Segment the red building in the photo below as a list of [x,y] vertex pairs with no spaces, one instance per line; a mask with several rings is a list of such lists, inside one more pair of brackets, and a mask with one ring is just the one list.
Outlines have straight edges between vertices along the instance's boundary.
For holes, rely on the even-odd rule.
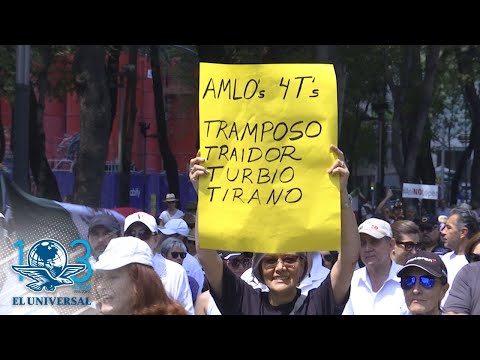
[[[180,175],[187,172],[189,160],[195,155],[198,129],[198,66],[192,74],[186,73],[180,58],[172,58],[170,62],[161,69],[165,102],[166,119],[169,145],[176,158]],[[144,137],[140,131],[140,123],[145,122],[149,128],[146,134],[153,135],[157,133],[150,58],[139,54],[136,68],[137,76],[137,88],[136,95],[137,107],[132,146],[132,167],[142,173],[152,174],[162,174],[164,169],[157,137]],[[45,151],[51,167],[59,179],[71,179],[65,172],[71,172],[73,165],[68,153],[70,145],[80,130],[80,105],[76,93],[69,93],[62,102],[54,98],[46,98],[43,122],[45,133]],[[106,172],[117,172],[118,152],[119,116],[124,110],[119,107],[125,103],[125,89],[119,88],[117,99],[117,109],[109,142],[106,168]],[[10,144],[12,113],[9,102],[0,98],[0,115],[4,128],[6,143],[6,164],[11,159]],[[146,187],[144,196],[142,192],[144,210],[151,211],[155,207],[158,212],[163,206],[162,200],[167,189],[150,189]],[[69,76],[68,72],[61,70],[49,72],[49,80],[55,82],[62,76]],[[108,207],[116,206],[116,199],[102,199],[103,206]],[[128,54],[124,53],[120,57],[120,68],[128,62]],[[59,184],[63,196],[70,191],[62,191],[66,184]],[[139,206],[135,201],[130,205]],[[64,173],[59,177],[58,172]],[[155,199],[155,204],[150,202]],[[68,184],[69,190],[72,184]],[[116,197],[113,193],[110,197]]]
[[[176,158],[180,174],[186,171],[190,158],[195,154],[198,128],[198,96],[197,92],[198,74],[198,66],[193,74],[186,73],[180,58],[172,58],[169,64],[162,69],[162,79],[164,87],[165,105],[169,145]],[[148,135],[157,133],[150,61],[149,57],[139,55],[136,68],[137,78],[137,113],[135,123],[132,150],[132,165],[142,172],[145,168],[147,174],[160,173],[164,170],[157,138],[151,137],[144,138],[141,133],[139,123],[144,122],[149,126]],[[71,162],[67,157],[69,140],[80,131],[80,107],[76,93],[69,93],[63,102],[52,98],[47,98],[44,113],[44,126],[46,138],[46,154],[53,170],[71,171]],[[122,111],[119,107],[124,101],[124,91],[119,87],[117,102],[117,110],[110,139],[107,160],[107,169],[115,170],[118,159],[118,136],[119,116]],[[0,102],[0,110],[6,138],[7,159],[10,155],[10,136],[12,120],[12,113],[9,103],[3,98]],[[120,66],[128,62],[128,54],[122,54],[120,58]],[[146,141],[146,154],[144,154],[144,141]],[[54,77],[59,75],[49,74]]]

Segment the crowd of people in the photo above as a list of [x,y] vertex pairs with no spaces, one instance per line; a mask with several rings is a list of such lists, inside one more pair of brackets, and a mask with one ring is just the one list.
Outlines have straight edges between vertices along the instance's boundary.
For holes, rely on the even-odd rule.
[[[331,177],[339,177],[341,230],[340,250],[275,253],[257,253],[206,249],[202,247],[202,240],[196,229],[200,214],[192,202],[184,212],[177,207],[178,200],[174,194],[167,194],[165,201],[169,206],[158,218],[141,211],[126,216],[123,223],[108,213],[96,214],[89,223],[88,237],[92,252],[89,261],[93,268],[91,304],[82,314],[143,315],[412,315],[480,314],[480,231],[479,216],[474,210],[458,207],[450,208],[440,201],[436,214],[416,214],[414,209],[405,208],[400,200],[389,203],[391,193],[373,211],[355,212],[347,190],[349,171],[342,151],[332,144],[330,149],[337,158],[327,170]],[[203,165],[204,159],[198,155],[190,161],[190,181],[197,192],[199,178],[209,173]]]
[[[171,204],[159,220],[147,213],[139,212],[126,216],[124,224],[107,215],[100,215],[92,219],[88,239],[92,246],[93,282],[95,305],[88,313],[115,314],[274,315],[372,315],[376,314],[405,315],[480,314],[480,239],[478,215],[473,210],[458,208],[442,208],[447,214],[404,215],[404,208],[400,202],[379,204],[378,210],[364,215],[359,225],[347,191],[349,171],[341,151],[332,144],[331,149],[338,157],[328,170],[331,176],[338,176],[340,180],[341,212],[341,248],[333,251],[295,252],[268,254],[205,249],[201,245],[201,237],[194,233],[199,215],[191,205],[187,216],[177,208],[175,195],[168,194],[166,201]],[[201,156],[191,159],[190,180],[197,191],[199,178],[208,174]],[[160,281],[145,281],[155,275]]]

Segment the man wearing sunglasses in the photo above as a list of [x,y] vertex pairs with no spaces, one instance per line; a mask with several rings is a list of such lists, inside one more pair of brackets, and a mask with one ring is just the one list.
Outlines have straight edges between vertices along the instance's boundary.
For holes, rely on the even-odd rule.
[[449,287],[447,280],[447,269],[444,263],[438,254],[427,251],[417,251],[417,254],[412,254],[407,260],[405,266],[396,274],[400,278],[400,282],[410,314],[415,315],[443,315],[440,304]]
[[157,231],[157,223],[155,218],[150,214],[143,212],[138,212],[130,215],[125,218],[124,229],[124,236],[132,236],[140,239],[147,243],[152,250],[154,254],[152,261],[155,270],[161,279],[167,293],[171,298],[177,301],[186,309],[189,314],[194,314],[193,299],[186,271],[181,265],[165,258],[159,252],[155,252],[160,241],[160,237]]
[[477,232],[469,241],[465,250],[465,255],[469,263],[462,268],[457,274],[453,282],[448,296],[445,303],[444,310],[450,315],[480,315],[480,232]]
[[360,237],[360,258],[365,266],[356,270],[352,276],[350,297],[343,312],[343,315],[400,315],[407,314],[408,310],[398,278],[396,274],[403,267],[392,260],[391,255],[395,245],[391,225],[387,222],[378,218],[370,218],[359,225],[358,230]]

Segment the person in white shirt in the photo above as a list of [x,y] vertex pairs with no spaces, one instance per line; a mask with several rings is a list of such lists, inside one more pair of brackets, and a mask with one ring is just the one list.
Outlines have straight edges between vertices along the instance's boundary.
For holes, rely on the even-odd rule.
[[125,218],[124,229],[124,235],[136,237],[146,242],[150,247],[154,254],[152,261],[155,270],[161,279],[167,293],[170,297],[181,304],[189,314],[194,315],[192,295],[186,271],[181,265],[165,258],[155,250],[160,240],[160,235],[158,234],[157,223],[153,216],[144,212],[138,212],[130,215]]
[[[444,235],[445,247],[453,250],[441,256],[441,257],[448,271],[448,282],[451,286],[458,272],[464,265],[469,264],[465,256],[465,250],[469,240],[473,235],[479,231],[479,225],[475,214],[470,210],[455,208],[451,210],[445,226],[441,232]],[[450,291],[449,288],[442,301],[442,307],[444,306]]]
[[365,266],[356,270],[353,275],[351,283],[350,297],[343,311],[342,315],[401,315],[408,314],[408,310],[397,273],[403,267],[394,262],[390,256],[395,246],[391,227],[389,223],[383,220],[376,218],[370,218],[360,224],[358,228],[361,243],[360,252],[360,257]]
[[177,205],[178,200],[173,193],[168,193],[164,201],[167,205],[167,209],[161,212],[159,216],[159,222],[158,222],[160,226],[165,226],[165,224],[169,221],[173,219],[180,219],[184,217],[185,213],[181,210],[176,207]]
[[[190,230],[186,222],[182,219],[173,219],[166,223],[164,227],[160,226],[158,228],[160,235],[160,240],[157,246],[159,248],[162,242],[168,237],[175,237],[179,239],[188,247],[187,243],[188,237]],[[189,276],[193,277],[197,282],[199,286],[198,292],[196,298],[200,295],[204,286],[205,278],[204,272],[202,267],[200,263],[196,257],[187,252],[187,254],[183,262],[183,266]]]

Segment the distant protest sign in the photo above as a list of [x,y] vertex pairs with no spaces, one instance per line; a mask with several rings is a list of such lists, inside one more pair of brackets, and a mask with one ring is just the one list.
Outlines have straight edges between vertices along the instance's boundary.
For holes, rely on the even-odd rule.
[[414,198],[423,199],[438,200],[438,185],[427,185],[419,184],[403,183],[402,196],[404,198]]
[[339,180],[337,176],[332,177],[326,172],[337,156],[330,151],[330,144],[337,144],[337,97],[336,80],[333,64],[239,64],[235,65],[200,63],[199,112],[200,155],[207,160],[202,164],[209,170],[209,175],[200,178],[198,207],[199,216],[197,225],[202,248],[260,252],[276,252],[330,250],[338,249],[340,242],[340,215]]

